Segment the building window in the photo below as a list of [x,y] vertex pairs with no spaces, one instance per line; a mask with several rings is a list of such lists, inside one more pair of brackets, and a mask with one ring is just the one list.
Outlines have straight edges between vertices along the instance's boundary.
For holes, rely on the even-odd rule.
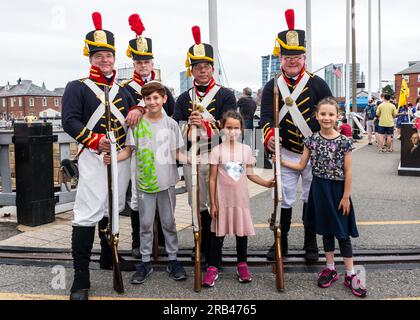
[[34,107],[34,98],[29,98],[29,105],[30,107]]
[[22,107],[23,105],[23,101],[22,97],[19,97],[18,99],[18,103],[19,107]]
[[54,105],[55,107],[59,107],[59,99],[58,98],[54,98]]
[[420,84],[420,73],[418,76],[418,81]]
[[420,97],[420,88],[418,88],[417,87],[418,93],[417,95]]
[[3,108],[6,108],[6,100],[4,97],[2,100],[2,104]]
[[409,83],[409,75],[403,75],[403,80],[404,78],[406,82]]
[[47,107],[47,99],[48,98],[44,97],[42,99],[42,105],[43,107]]
[[13,107],[14,107],[14,98],[12,98],[14,97],[10,98],[10,106]]

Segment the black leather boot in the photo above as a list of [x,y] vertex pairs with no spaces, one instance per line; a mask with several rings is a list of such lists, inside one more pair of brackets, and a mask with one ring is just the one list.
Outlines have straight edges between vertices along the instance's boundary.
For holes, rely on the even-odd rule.
[[288,233],[290,229],[292,214],[292,208],[282,208],[281,211],[280,225],[281,233],[281,246],[282,256],[286,256],[288,253]]
[[131,217],[132,237],[132,256],[137,259],[141,259],[140,248],[140,225],[139,212],[137,211],[131,210]]
[[206,210],[200,212],[201,216],[201,224],[202,228],[201,237],[201,253],[206,257],[208,253],[208,249],[210,245],[210,237],[211,233],[210,229],[212,220],[209,212],[206,208]]
[[[101,250],[99,264],[100,262],[100,268],[106,270],[112,270],[113,266],[113,259],[111,246],[109,245],[108,240],[106,234],[106,229],[109,221],[108,217],[104,217],[103,219],[99,221],[98,225],[99,229],[98,231],[100,239]],[[135,264],[124,259],[119,255],[119,263],[121,271],[135,271],[136,269]]]
[[[311,263],[317,262],[319,259],[319,248],[318,250],[317,242],[316,233],[312,230],[305,226],[304,231],[304,242],[305,258],[306,262]],[[303,213],[302,220],[304,220],[305,216],[306,203],[304,203],[303,208]]]
[[[282,256],[286,256],[288,253],[288,233],[290,229],[291,220],[292,214],[292,208],[281,208],[280,224],[281,236],[280,240],[281,250]],[[275,244],[273,244],[268,251],[266,257],[268,261],[275,261]]]
[[100,255],[100,259],[99,261],[101,270],[102,269],[111,270],[112,268],[113,261],[112,260],[112,251],[110,246],[109,245],[106,234],[106,230],[108,225],[108,221],[109,221],[108,217],[104,217],[99,221],[98,226],[98,233],[100,240],[101,251]]
[[73,226],[72,237],[72,252],[74,271],[74,280],[71,289],[70,300],[88,300],[88,292],[90,288],[89,263],[93,244],[94,241],[95,227],[85,227]]

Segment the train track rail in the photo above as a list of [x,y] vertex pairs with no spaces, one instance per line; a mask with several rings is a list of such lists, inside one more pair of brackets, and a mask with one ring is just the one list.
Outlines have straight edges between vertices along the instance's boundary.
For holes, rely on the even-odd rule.
[[[71,250],[67,249],[55,249],[0,246],[0,264],[26,265],[37,266],[44,266],[60,264],[71,266],[72,260]],[[420,268],[420,247],[419,249],[383,250],[354,250],[354,260],[356,264],[370,265],[379,264],[418,264]],[[266,267],[273,263],[266,260],[266,251],[252,249],[248,251],[248,264],[252,267]],[[286,268],[301,267],[307,265],[304,257],[304,251],[294,250],[290,250],[289,255],[284,258],[284,264]],[[236,265],[236,250],[224,250],[222,258],[223,265],[227,267]],[[178,255],[178,260],[182,262],[185,266],[193,266],[193,262],[191,259],[191,249],[181,249]],[[123,258],[128,261],[136,264],[140,261],[132,257],[130,252],[122,249],[120,253]],[[158,260],[153,263],[159,265],[166,264],[167,258],[163,250],[159,250]],[[99,262],[99,250],[93,250],[91,260],[94,263]],[[321,251],[319,262],[311,265],[320,265],[325,264],[325,258]],[[336,260],[338,262],[342,261],[341,255],[337,255]]]

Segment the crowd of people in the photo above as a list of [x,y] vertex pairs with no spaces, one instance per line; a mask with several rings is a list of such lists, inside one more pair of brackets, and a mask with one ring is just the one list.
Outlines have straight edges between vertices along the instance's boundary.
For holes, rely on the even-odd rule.
[[401,128],[402,124],[410,123],[418,130],[420,120],[420,98],[417,98],[415,107],[411,102],[406,105],[398,106],[395,97],[392,97],[388,94],[382,94],[379,100],[372,98],[368,101],[368,105],[365,109],[365,121],[368,134],[368,144],[373,145],[373,136],[375,136],[376,144],[379,152],[383,153],[387,152],[389,153],[393,152],[393,142],[394,136],[401,141]]
[[[214,54],[212,46],[201,41],[200,28],[193,27],[194,44],[187,50],[186,71],[193,77],[193,86],[175,100],[165,86],[154,79],[152,40],[143,36],[144,27],[137,13],[129,17],[129,25],[137,36],[128,43],[127,56],[132,58],[135,71],[132,80],[120,85],[115,80],[115,57],[114,34],[103,28],[100,13],[93,13],[95,29],[86,35],[84,52],[91,65],[89,77],[71,81],[66,87],[63,98],[62,122],[64,130],[79,143],[79,180],[75,202],[72,235],[72,249],[74,277],[70,298],[74,300],[87,300],[90,287],[89,263],[97,224],[101,241],[100,268],[112,269],[112,250],[106,238],[106,229],[109,222],[107,195],[107,167],[110,163],[110,141],[106,129],[104,90],[108,87],[111,112],[110,121],[118,151],[117,157],[120,212],[124,206],[130,179],[133,187],[130,202],[133,231],[133,255],[141,260],[131,278],[131,284],[143,284],[153,272],[152,258],[153,226],[155,215],[159,216],[168,258],[167,272],[176,281],[186,280],[187,274],[177,255],[179,248],[174,214],[176,205],[175,185],[179,179],[176,163],[181,163],[190,206],[193,198],[192,175],[198,174],[201,239],[200,248],[207,266],[202,282],[203,286],[212,287],[217,279],[221,262],[221,252],[225,236],[233,234],[236,238],[238,280],[244,284],[253,280],[247,262],[248,237],[255,235],[247,179],[267,188],[274,187],[274,179],[265,180],[254,173],[255,159],[249,146],[240,139],[245,129],[252,128],[256,106],[251,98],[252,90],[245,88],[243,97],[237,102],[232,91],[217,84],[214,79]],[[354,208],[350,197],[352,176],[351,162],[352,140],[335,130],[339,115],[337,104],[324,80],[306,70],[305,31],[294,28],[294,11],[286,10],[288,29],[278,33],[274,53],[281,58],[282,74],[266,83],[262,93],[261,116],[265,152],[273,153],[280,142],[282,193],[280,219],[282,256],[288,255],[288,237],[299,178],[302,178],[302,191],[304,234],[303,244],[306,262],[311,263],[319,260],[319,251],[316,235],[322,235],[327,264],[318,275],[318,287],[327,288],[339,278],[334,262],[335,238],[338,242],[345,266],[344,284],[356,296],[365,297],[367,292],[354,270],[351,237],[358,237]],[[277,102],[279,106],[279,123],[275,123],[273,109]],[[274,244],[267,253],[267,260],[275,259]],[[191,155],[191,148],[196,142],[199,146],[199,155]],[[274,128],[281,125],[280,138],[276,140]],[[120,258],[121,270],[129,269]],[[386,113],[380,107],[379,115]]]

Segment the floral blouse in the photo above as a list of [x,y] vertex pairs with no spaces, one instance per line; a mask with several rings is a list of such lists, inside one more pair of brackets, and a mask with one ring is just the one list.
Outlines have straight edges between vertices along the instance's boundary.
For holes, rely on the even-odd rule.
[[319,132],[315,132],[312,136],[305,138],[303,142],[310,152],[310,159],[312,167],[312,171],[313,175],[323,179],[344,181],[344,158],[347,153],[353,150],[352,140],[342,135],[341,135],[334,139],[328,139],[321,136]]

